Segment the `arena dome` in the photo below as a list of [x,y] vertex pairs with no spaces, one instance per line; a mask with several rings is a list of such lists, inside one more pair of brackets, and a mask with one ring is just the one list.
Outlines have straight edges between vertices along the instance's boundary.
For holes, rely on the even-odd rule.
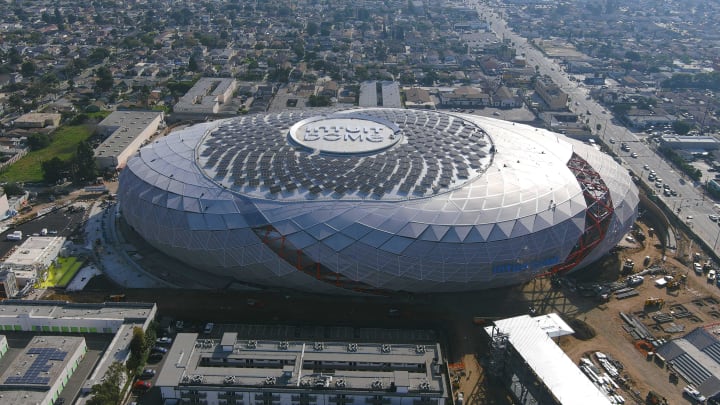
[[490,118],[432,111],[376,108],[370,109],[291,111],[246,116],[195,125],[161,138],[141,149],[121,173],[118,195],[124,219],[148,242],[165,253],[203,271],[228,277],[251,286],[279,287],[326,293],[450,292],[485,289],[522,283],[544,273],[576,271],[602,256],[622,239],[637,216],[638,192],[626,170],[595,148],[549,131]]

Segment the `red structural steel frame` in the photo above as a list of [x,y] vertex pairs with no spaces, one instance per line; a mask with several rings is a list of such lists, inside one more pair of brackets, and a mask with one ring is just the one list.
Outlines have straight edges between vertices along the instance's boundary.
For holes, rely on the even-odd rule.
[[567,165],[575,176],[582,189],[586,204],[585,230],[564,262],[553,267],[549,274],[555,275],[564,273],[572,269],[580,263],[604,238],[611,221],[614,209],[609,189],[600,176],[586,161],[574,153]]
[[[586,203],[585,230],[564,262],[555,266],[547,273],[541,274],[539,277],[564,273],[572,269],[580,263],[604,238],[611,221],[614,210],[609,190],[599,174],[583,159],[574,153],[566,165],[573,173],[582,189]],[[374,287],[359,281],[353,280],[338,272],[333,271],[313,260],[301,249],[296,249],[273,227],[269,225],[259,228],[255,228],[255,232],[268,247],[278,254],[278,256],[304,273],[321,281],[332,284],[337,287],[365,293],[380,295],[391,295],[390,291]]]
[[340,288],[348,289],[353,291],[378,295],[391,295],[390,291],[373,287],[362,282],[353,280],[338,272],[332,271],[318,262],[313,261],[302,249],[297,249],[282,235],[273,227],[269,225],[267,226],[255,229],[255,233],[261,238],[262,242],[277,254],[281,258],[298,270],[316,279],[333,285]]

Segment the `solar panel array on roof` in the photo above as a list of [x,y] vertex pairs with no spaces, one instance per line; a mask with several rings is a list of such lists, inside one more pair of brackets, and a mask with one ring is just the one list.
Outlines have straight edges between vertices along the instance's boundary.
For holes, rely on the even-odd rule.
[[451,189],[480,174],[489,161],[480,158],[490,154],[489,142],[477,143],[478,138],[484,137],[483,129],[458,117],[444,116],[432,112],[409,110],[377,110],[362,113],[393,122],[398,125],[406,141],[394,147],[372,155],[335,156],[309,153],[302,147],[288,143],[288,131],[293,124],[311,116],[311,112],[285,113],[243,117],[225,122],[207,136],[199,148],[198,161],[209,177],[238,191],[254,194],[266,192],[272,195],[311,195],[315,198],[332,195],[336,198],[351,198],[371,195],[377,198],[407,198],[408,193],[414,189],[416,194],[426,195],[428,191],[436,193]]
[[34,356],[34,359],[24,374],[20,376],[12,376],[5,379],[5,384],[47,385],[50,381],[50,377],[42,375],[49,372],[52,367],[52,361],[64,361],[65,357],[67,356],[68,352],[53,348],[32,348],[27,350],[27,354]]

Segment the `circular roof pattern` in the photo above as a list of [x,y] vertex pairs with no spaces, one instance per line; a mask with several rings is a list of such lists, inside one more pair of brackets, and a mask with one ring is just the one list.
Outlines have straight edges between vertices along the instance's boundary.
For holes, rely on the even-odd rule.
[[344,200],[372,199],[381,200],[406,200],[427,197],[458,188],[484,172],[492,162],[494,151],[492,140],[480,126],[464,118],[428,111],[385,109],[365,109],[334,112],[316,117],[310,112],[300,112],[247,116],[223,122],[214,130],[208,132],[197,148],[197,162],[204,174],[218,185],[255,198],[293,200],[339,199]]
[[294,142],[318,153],[325,153],[345,155],[357,155],[378,152],[395,145],[402,139],[402,133],[399,127],[391,122],[374,117],[357,114],[337,114],[337,115],[314,117],[303,120],[295,124],[290,128],[289,137]]
[[[356,109],[344,111],[320,110],[259,114],[194,125],[158,139],[141,149],[121,173],[118,196],[126,222],[152,245],[179,260],[208,273],[254,285],[289,287],[318,292],[453,291],[491,288],[525,281],[555,266],[575,270],[598,258],[623,238],[637,214],[638,194],[625,168],[594,148],[550,131],[484,117],[437,112],[389,109]],[[354,117],[371,117],[369,121],[395,124],[400,138],[394,145],[351,153],[335,153],[298,144],[289,134],[297,122],[337,122]],[[416,194],[426,176],[440,187]],[[420,171],[407,194],[400,189],[416,168]],[[334,189],[355,180],[358,187],[345,192]],[[450,174],[448,187],[441,186],[443,169]],[[377,186],[390,190],[380,195],[374,191]],[[192,277],[191,283],[205,281],[206,277]],[[391,178],[403,174],[396,184]]]

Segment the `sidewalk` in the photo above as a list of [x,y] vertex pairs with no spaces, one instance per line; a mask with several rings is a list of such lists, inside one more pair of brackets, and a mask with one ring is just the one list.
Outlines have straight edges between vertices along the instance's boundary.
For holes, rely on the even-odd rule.
[[[128,256],[127,252],[115,225],[117,219],[118,207],[117,203],[111,203],[106,207],[102,207],[97,202],[92,205],[86,226],[86,238],[89,250],[96,251],[96,257],[99,268],[103,273],[116,283],[127,288],[151,288],[176,287],[170,283],[160,279],[146,272]],[[93,249],[96,240],[100,240],[101,249],[97,250]]]

